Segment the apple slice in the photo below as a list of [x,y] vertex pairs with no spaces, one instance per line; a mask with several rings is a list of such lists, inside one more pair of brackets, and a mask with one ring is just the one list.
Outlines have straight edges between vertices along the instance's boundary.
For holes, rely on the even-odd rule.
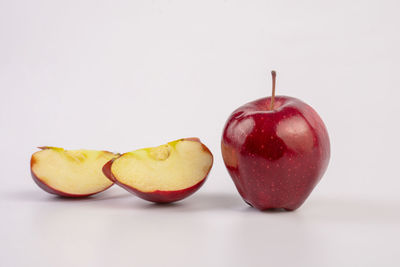
[[160,203],[168,203],[184,199],[199,189],[205,181],[210,171],[213,164],[213,156],[209,149],[196,138],[186,138],[170,142],[164,145],[156,147],[141,149],[123,154],[119,157],[108,162],[103,168],[103,172],[109,179],[127,190],[143,199],[153,202]]
[[113,182],[106,178],[102,172],[102,167],[106,162],[118,156],[110,152],[105,151],[83,150],[65,150],[61,148],[51,147],[39,147],[43,150],[37,152],[32,155],[30,164],[32,177],[39,187],[49,193],[67,197],[83,197],[95,194],[105,190],[111,186]]

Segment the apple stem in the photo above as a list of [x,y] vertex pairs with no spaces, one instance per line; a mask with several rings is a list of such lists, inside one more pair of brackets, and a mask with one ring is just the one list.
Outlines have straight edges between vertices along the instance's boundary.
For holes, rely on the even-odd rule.
[[270,105],[270,110],[273,110],[274,108],[275,93],[276,81],[276,71],[272,70],[271,72],[272,78],[272,93]]

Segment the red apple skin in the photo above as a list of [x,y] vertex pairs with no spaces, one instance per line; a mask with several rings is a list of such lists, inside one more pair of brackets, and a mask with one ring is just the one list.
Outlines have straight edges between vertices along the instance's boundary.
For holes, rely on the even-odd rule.
[[[114,184],[112,184],[108,187],[100,191],[94,193],[88,194],[72,194],[65,192],[60,191],[50,186],[41,180],[34,172],[32,168],[32,167],[36,162],[36,161],[32,155],[30,163],[30,167],[31,175],[35,183],[43,190],[51,194],[57,195],[62,197],[71,198],[82,198],[97,194],[106,190],[112,186]],[[47,149],[47,147],[39,147],[39,149]]]
[[[129,192],[145,200],[156,203],[169,203],[178,201],[183,199],[191,195],[199,189],[205,182],[212,167],[212,165],[210,169],[203,179],[196,184],[190,187],[181,190],[169,191],[162,191],[158,190],[151,192],[144,192],[137,189],[126,184],[119,182],[111,172],[111,167],[115,159],[112,159],[103,166],[103,172],[106,177],[116,184],[120,186]],[[201,143],[199,138],[185,138],[182,140],[196,141]],[[203,143],[202,145],[203,149],[207,151],[212,156],[211,152]]]
[[238,191],[246,203],[260,210],[276,209],[295,210],[302,205],[322,177],[327,168],[330,157],[330,142],[326,128],[322,120],[312,107],[298,99],[285,96],[275,96],[274,110],[269,110],[271,98],[262,98],[248,103],[235,110],[227,120],[222,136],[221,149],[224,162],[233,181]]

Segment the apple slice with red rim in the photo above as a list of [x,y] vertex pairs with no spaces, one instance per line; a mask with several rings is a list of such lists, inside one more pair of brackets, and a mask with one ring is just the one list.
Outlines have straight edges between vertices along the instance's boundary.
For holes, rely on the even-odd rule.
[[192,194],[202,186],[206,179],[213,165],[213,156],[209,149],[196,138],[184,138],[156,147],[141,149],[126,153],[115,159],[110,160],[103,168],[104,174],[111,180],[125,189],[141,198],[152,202],[161,203],[168,203],[181,200]]
[[102,171],[102,166],[107,162],[118,155],[106,151],[84,150],[64,150],[63,148],[51,147],[40,147],[41,151],[34,153],[31,158],[30,164],[32,177],[38,186],[49,193],[65,197],[83,197],[92,195],[103,191],[113,185],[113,182],[106,178]]

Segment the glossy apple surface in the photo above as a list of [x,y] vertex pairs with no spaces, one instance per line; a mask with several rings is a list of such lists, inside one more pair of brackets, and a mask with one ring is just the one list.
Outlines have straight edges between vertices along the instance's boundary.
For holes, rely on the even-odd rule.
[[105,151],[83,150],[65,150],[61,148],[53,147],[41,147],[42,150],[33,154],[30,162],[31,174],[34,181],[40,188],[49,193],[65,197],[86,197],[103,191],[113,185],[111,181],[105,177],[101,170],[103,165],[111,159],[118,155]]
[[109,161],[103,168],[103,173],[113,182],[130,192],[145,200],[157,203],[168,203],[181,200],[189,196],[198,190],[204,183],[210,171],[213,164],[213,156],[209,149],[196,138],[183,138],[158,147],[141,149],[126,153],[115,159]]
[[224,128],[221,145],[223,159],[237,189],[244,200],[250,205],[261,210],[280,208],[288,210],[294,210],[300,207],[320,180],[327,168],[330,156],[330,144],[328,134],[325,125],[313,108],[298,99],[285,96],[275,96],[273,111],[269,108],[271,104],[271,98],[264,98],[245,104],[233,112],[228,119]]

